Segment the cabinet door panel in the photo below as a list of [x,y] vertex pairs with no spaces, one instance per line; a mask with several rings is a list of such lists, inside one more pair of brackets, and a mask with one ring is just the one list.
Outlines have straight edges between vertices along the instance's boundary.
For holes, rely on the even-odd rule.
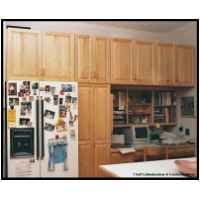
[[135,53],[133,57],[134,62],[132,63],[136,63],[133,66],[132,72],[135,72],[136,70],[136,81],[137,83],[146,84],[152,84],[153,82],[153,45],[152,43],[142,42],[136,42],[134,46],[134,51]]
[[120,40],[116,39],[111,41],[111,79],[113,83],[127,83],[131,81],[131,44],[132,44],[130,40]]
[[106,144],[96,144],[95,147],[95,176],[100,177],[104,176],[104,172],[103,174],[99,167],[100,165],[107,164],[110,162],[109,155],[110,151],[108,150],[110,150],[108,145]]
[[9,29],[7,32],[7,79],[40,79],[41,61],[41,36],[40,32],[27,30],[15,29]]
[[109,67],[110,49],[109,40],[105,38],[95,37],[97,38],[94,38],[94,59],[94,64],[92,67],[91,75],[91,79],[97,82],[102,82],[100,83],[108,82],[109,78]]
[[109,131],[109,127],[110,113],[109,106],[110,100],[109,91],[109,87],[107,86],[96,86],[98,87],[94,87],[94,126],[95,142],[97,143],[101,143],[101,142],[105,143],[108,142],[109,138],[108,137]]
[[65,81],[74,80],[74,36],[73,34],[61,33],[45,33],[44,36],[44,73],[45,71],[44,78],[47,80],[63,80]]
[[194,83],[194,59],[193,61],[194,52],[193,48],[188,46],[179,46],[177,45],[175,49],[176,49],[176,75],[176,82],[177,84],[188,85],[193,85]]
[[77,39],[76,49],[77,47],[77,71],[78,81],[85,82],[91,81],[90,80],[90,76],[92,64],[92,39],[90,36],[84,35],[78,35],[76,41]]
[[79,144],[79,176],[82,177],[90,177],[94,176],[94,154],[93,145],[89,143],[90,144]]
[[88,86],[79,86],[79,141],[81,142],[85,142],[92,141],[93,139],[93,135],[92,131],[93,127],[92,123],[93,123],[92,117],[93,115],[93,108],[92,103],[93,105],[92,98],[92,91],[93,91],[92,87]]
[[158,44],[157,49],[157,55],[156,53],[157,61],[156,79],[157,84],[172,85],[173,85],[174,81],[174,68],[175,62],[174,57],[175,59],[174,52],[174,45],[170,44]]

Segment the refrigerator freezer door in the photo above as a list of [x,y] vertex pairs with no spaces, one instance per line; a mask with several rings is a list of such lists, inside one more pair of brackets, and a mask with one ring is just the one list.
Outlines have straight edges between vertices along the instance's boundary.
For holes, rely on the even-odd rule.
[[41,121],[43,129],[42,134],[42,139],[43,143],[42,147],[41,170],[41,177],[78,177],[78,90],[76,82],[58,82],[40,81],[40,95],[43,106],[41,106],[43,117]]
[[38,140],[37,117],[37,107],[36,100],[39,94],[38,82],[34,81],[25,81],[13,80],[7,82],[7,150],[8,172],[8,177],[40,177],[40,162],[37,156],[39,152]]

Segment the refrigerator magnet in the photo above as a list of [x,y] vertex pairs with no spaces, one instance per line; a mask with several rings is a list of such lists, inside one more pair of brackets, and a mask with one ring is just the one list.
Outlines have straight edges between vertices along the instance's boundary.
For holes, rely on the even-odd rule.
[[26,126],[30,127],[32,124],[29,118],[20,118],[19,121],[19,125],[22,126]]
[[51,132],[54,131],[55,127],[55,125],[49,123],[45,123],[44,130]]
[[17,83],[8,83],[8,95],[12,96],[16,96],[17,94]]
[[7,116],[8,121],[9,125],[14,123],[15,125],[16,121],[16,108],[15,110],[13,106],[12,105],[10,109],[8,109]]
[[19,104],[19,98],[9,98],[9,106],[18,106]]
[[49,119],[54,119],[55,113],[55,112],[49,110],[45,110],[44,116]]
[[31,102],[21,102],[20,115],[24,116],[29,115],[31,114],[32,110],[32,106]]
[[61,84],[62,91],[65,92],[72,92],[72,84]]
[[54,105],[58,105],[58,98],[59,100],[58,95],[54,95],[53,97],[53,101]]

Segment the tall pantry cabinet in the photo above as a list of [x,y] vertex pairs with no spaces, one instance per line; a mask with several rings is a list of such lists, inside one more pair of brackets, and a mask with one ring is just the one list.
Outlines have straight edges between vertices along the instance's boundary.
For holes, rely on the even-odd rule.
[[80,164],[79,165],[80,175],[85,177],[90,176],[101,176],[101,173],[99,169],[99,165],[109,163],[110,134],[110,130],[111,106],[109,91],[110,91],[110,86],[103,84],[79,84],[79,160]]

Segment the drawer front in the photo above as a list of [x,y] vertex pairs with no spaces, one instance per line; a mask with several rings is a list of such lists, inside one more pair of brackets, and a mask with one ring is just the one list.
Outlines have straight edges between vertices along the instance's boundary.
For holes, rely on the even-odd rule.
[[112,154],[111,152],[111,163],[114,164],[120,163],[133,162],[134,160],[134,153],[127,154],[123,155],[121,153],[117,152],[113,152]]

